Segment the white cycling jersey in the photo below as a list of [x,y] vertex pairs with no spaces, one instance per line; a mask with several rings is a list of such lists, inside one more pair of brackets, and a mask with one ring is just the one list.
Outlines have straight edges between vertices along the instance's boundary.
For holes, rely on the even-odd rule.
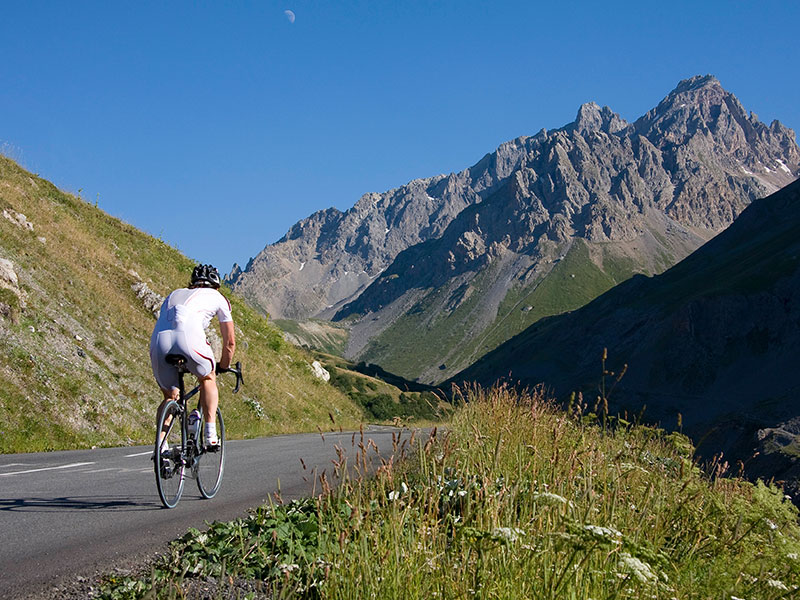
[[156,380],[162,389],[177,388],[178,382],[177,370],[166,362],[165,357],[169,354],[180,354],[186,357],[188,370],[199,377],[205,377],[215,370],[215,360],[212,349],[205,336],[205,330],[215,315],[221,323],[232,321],[231,307],[227,299],[218,291],[212,288],[199,287],[174,290],[163,302],[160,314],[151,337],[150,350],[151,363]]

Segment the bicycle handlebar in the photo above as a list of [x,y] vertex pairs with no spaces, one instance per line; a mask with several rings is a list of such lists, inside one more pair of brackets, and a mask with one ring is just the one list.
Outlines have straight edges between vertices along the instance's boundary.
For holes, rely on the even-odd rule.
[[223,369],[217,365],[215,370],[217,374],[228,372],[236,374],[236,384],[233,390],[234,394],[238,392],[241,386],[244,382],[241,363],[240,360],[236,362],[235,367],[231,367]]

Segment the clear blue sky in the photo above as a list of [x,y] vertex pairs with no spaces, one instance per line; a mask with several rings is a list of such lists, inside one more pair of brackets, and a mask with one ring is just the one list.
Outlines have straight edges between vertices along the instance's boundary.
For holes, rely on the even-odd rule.
[[465,169],[506,140],[572,122],[581,102],[596,101],[631,121],[656,105],[681,79],[710,72],[762,119],[800,128],[800,52],[797,44],[800,1],[551,2],[458,0],[437,2],[363,0],[209,2],[35,1],[4,2],[0,14],[0,148],[27,168],[94,203],[114,215],[168,241],[196,260],[215,263],[226,273],[235,260],[243,264],[300,219],[331,205],[346,211],[364,192],[389,190],[410,180]]

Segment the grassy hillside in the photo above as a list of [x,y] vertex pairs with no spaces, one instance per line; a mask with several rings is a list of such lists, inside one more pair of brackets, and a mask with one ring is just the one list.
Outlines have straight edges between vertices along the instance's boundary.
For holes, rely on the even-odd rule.
[[379,421],[398,420],[404,423],[440,421],[452,413],[452,405],[446,400],[443,391],[433,387],[406,381],[385,371],[377,365],[356,364],[339,357],[317,352],[316,355],[331,375],[330,383],[349,397],[363,409],[368,418]]
[[418,450],[410,460],[386,462],[372,481],[348,481],[319,498],[258,508],[250,517],[229,523],[214,523],[206,532],[188,531],[144,580],[108,578],[102,598],[191,597],[205,589],[206,597],[293,598],[384,598],[611,599],[642,598],[690,600],[755,598],[769,600],[796,597],[800,587],[800,532],[797,509],[775,488],[728,476],[727,463],[712,463],[702,470],[692,459],[693,448],[686,436],[653,428],[623,424],[606,429],[590,424],[592,415],[558,410],[537,393],[518,395],[504,389],[470,390],[444,438],[408,440]]
[[[387,370],[412,379],[423,373],[421,380],[439,382],[463,369],[542,318],[575,310],[637,273],[651,274],[649,267],[620,252],[611,244],[590,244],[578,237],[555,264],[551,270],[530,281],[516,283],[507,291],[497,307],[497,312],[487,322],[486,303],[495,293],[504,276],[505,264],[490,265],[462,289],[454,291],[448,286],[424,291],[414,306],[402,314],[391,326],[371,340],[359,358],[379,364]],[[672,264],[667,256],[655,266],[660,271]]]
[[347,328],[331,322],[314,319],[303,321],[298,321],[286,319],[275,319],[273,323],[284,332],[284,338],[297,346],[306,347],[330,354],[341,355],[346,346],[349,332]]
[[[4,382],[0,389],[0,453],[152,442],[155,410],[161,396],[149,370],[148,345],[155,317],[145,301],[187,284],[193,262],[166,244],[103,212],[80,198],[67,193],[0,156],[0,259],[5,267],[0,278],[0,370]],[[241,393],[232,397],[229,382],[222,378],[222,404],[230,437],[237,438],[282,432],[312,430],[329,423],[329,410],[340,426],[357,427],[364,413],[341,391],[311,375],[311,356],[284,341],[280,332],[228,290],[222,290],[233,304],[238,344],[236,358],[244,363],[246,384]]]

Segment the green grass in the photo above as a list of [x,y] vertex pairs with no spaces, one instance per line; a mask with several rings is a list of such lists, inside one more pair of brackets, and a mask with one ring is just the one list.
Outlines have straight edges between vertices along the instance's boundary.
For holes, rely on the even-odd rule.
[[318,352],[314,355],[329,372],[331,385],[349,397],[352,401],[363,409],[366,419],[373,422],[391,422],[397,424],[440,422],[449,417],[452,412],[452,407],[442,390],[428,386],[407,381],[382,369],[376,365],[368,365],[364,363],[353,363],[338,356]]
[[[800,532],[797,509],[775,488],[726,476],[726,464],[713,464],[703,471],[692,460],[693,447],[685,436],[645,426],[620,425],[615,429],[587,425],[585,415],[560,411],[536,393],[519,395],[503,388],[486,391],[474,388],[464,393],[465,404],[449,425],[447,435],[413,441],[417,453],[403,461],[385,461],[372,480],[345,478],[345,465],[340,465],[341,486],[309,500],[260,507],[250,517],[229,523],[213,523],[205,533],[193,530],[172,545],[169,553],[146,580],[109,580],[103,598],[178,597],[198,581],[213,582],[220,592],[233,581],[243,581],[281,598],[465,598],[618,599],[623,598],[704,599],[757,598],[767,600],[794,597],[800,588]],[[363,472],[369,450],[365,445],[354,466]],[[139,589],[125,596],[120,590]]]

